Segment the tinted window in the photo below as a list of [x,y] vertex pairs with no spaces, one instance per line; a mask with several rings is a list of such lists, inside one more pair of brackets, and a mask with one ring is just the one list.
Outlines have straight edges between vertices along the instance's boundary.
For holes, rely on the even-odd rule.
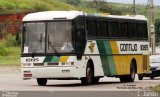
[[88,36],[94,37],[92,36],[97,36],[96,29],[97,29],[96,20],[86,20],[87,29],[88,33]]
[[108,26],[106,21],[99,20],[98,23],[98,35],[101,37],[108,37]]
[[143,37],[147,39],[148,38],[148,34],[147,23],[143,23]]
[[119,31],[118,29],[119,33],[119,37],[129,37],[128,27],[128,23],[126,22],[119,22]]
[[137,24],[132,22],[130,24],[130,29],[129,27],[130,30],[131,38],[137,38],[137,33],[138,35],[137,28]]
[[108,27],[109,33],[109,37],[118,37],[118,22],[116,21],[108,21]]

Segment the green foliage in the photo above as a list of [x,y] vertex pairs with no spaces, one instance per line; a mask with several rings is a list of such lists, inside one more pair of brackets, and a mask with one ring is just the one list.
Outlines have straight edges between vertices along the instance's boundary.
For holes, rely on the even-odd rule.
[[5,40],[5,46],[8,47],[13,47],[20,46],[21,42],[21,35],[17,36],[17,38],[16,40],[16,36],[14,36],[10,34],[8,34]]
[[19,65],[20,63],[20,46],[12,47],[6,47],[6,40],[0,40],[0,66],[3,65]]
[[160,39],[160,18],[159,18],[155,20],[155,26],[156,38],[156,42],[158,43]]
[[155,91],[160,92],[160,84],[152,87],[150,88]]
[[69,4],[76,6],[81,4],[82,0],[58,0]]
[[75,7],[65,3],[56,1],[54,0],[0,0],[0,14],[9,14],[13,13],[26,12],[44,11],[53,10],[75,10]]
[[99,12],[105,13],[109,13],[115,15],[121,15],[122,13],[122,11],[118,9],[115,8],[115,6],[112,6],[105,2],[88,2],[88,6],[92,8],[94,8]]
[[0,43],[0,56],[6,56],[7,54],[7,52],[4,44],[2,43]]
[[159,18],[155,20],[155,30],[158,36],[160,36],[160,18]]
[[2,65],[6,66],[7,65],[11,66],[9,65],[14,65],[19,66],[20,64],[20,47],[5,47],[5,50],[6,54],[2,56],[1,54],[0,57],[0,66]]

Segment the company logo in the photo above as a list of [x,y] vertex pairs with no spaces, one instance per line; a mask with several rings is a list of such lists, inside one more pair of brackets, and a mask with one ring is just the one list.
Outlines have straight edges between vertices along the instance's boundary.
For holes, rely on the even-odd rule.
[[39,60],[39,58],[26,58],[26,62],[38,62]]
[[89,47],[91,53],[95,52],[94,51],[94,49],[95,43],[91,43]]

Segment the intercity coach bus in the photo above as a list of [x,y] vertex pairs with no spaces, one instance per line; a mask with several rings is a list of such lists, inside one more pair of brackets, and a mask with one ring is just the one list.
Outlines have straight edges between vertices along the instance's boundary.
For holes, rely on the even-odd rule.
[[136,72],[140,78],[145,73],[149,72],[149,46],[147,24],[147,19],[143,16],[140,15],[130,16],[100,15],[96,14],[87,14],[83,12],[79,11],[47,11],[45,12],[41,12],[33,13],[26,15],[23,19],[22,45],[21,62],[21,68],[23,79],[27,79],[36,78],[38,85],[46,85],[47,80],[54,79],[63,79],[67,80],[72,79],[77,79],[81,80],[82,84],[86,84],[86,85],[98,83],[100,78],[105,76],[110,77],[115,77],[119,78],[121,82],[134,82]]

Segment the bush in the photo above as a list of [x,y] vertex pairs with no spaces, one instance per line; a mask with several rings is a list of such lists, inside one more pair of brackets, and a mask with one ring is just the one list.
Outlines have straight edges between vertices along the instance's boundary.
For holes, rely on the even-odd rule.
[[0,43],[0,56],[6,56],[7,54],[7,52],[5,48],[4,44]]
[[8,34],[5,41],[5,46],[7,47],[11,47],[20,46],[21,42],[21,35],[18,35],[17,37],[10,34]]

